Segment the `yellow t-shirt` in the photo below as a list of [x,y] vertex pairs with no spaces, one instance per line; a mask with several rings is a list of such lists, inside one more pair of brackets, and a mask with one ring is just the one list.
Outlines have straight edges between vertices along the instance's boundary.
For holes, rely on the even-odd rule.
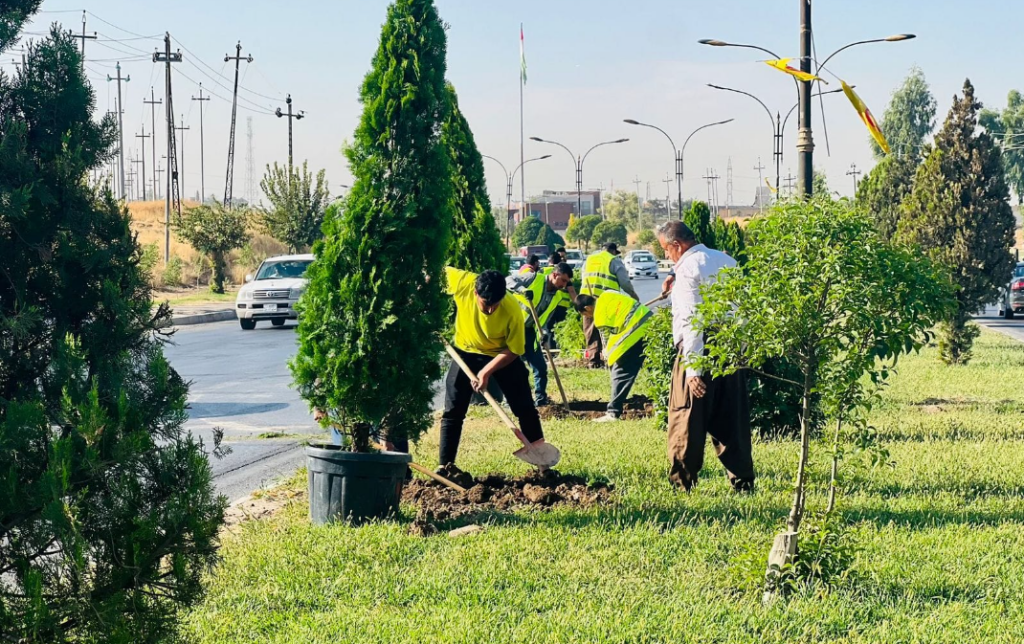
[[518,355],[525,354],[525,334],[523,314],[519,306],[513,297],[507,295],[492,314],[486,316],[479,308],[475,291],[476,274],[447,266],[447,293],[453,295],[457,307],[454,345],[465,352],[495,356],[507,349]]

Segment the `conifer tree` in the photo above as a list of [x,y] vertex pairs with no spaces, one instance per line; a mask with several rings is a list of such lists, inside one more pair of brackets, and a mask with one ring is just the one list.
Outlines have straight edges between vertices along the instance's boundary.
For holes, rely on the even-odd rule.
[[[0,471],[0,640],[23,642],[154,642],[167,635],[179,607],[199,599],[201,575],[214,563],[216,538],[225,505],[213,492],[210,467],[201,445],[185,432],[187,385],[165,359],[158,329],[170,321],[167,306],[155,308],[128,212],[105,189],[98,191],[88,186],[87,175],[111,157],[117,135],[113,117],[94,122],[95,97],[84,76],[77,46],[68,32],[55,25],[48,37],[27,46],[26,62],[13,78],[0,75]],[[8,34],[19,26],[8,4],[0,13],[0,48],[11,41]],[[27,2],[27,16],[38,2]]]
[[441,337],[447,311],[443,269],[450,245],[454,197],[450,154],[442,139],[443,124],[448,121],[450,104],[446,82],[446,33],[432,0],[397,0],[390,5],[377,50],[359,93],[364,112],[351,145],[345,150],[355,181],[342,209],[336,202],[327,210],[323,238],[313,246],[317,258],[308,270],[309,285],[300,305],[299,350],[291,365],[296,384],[311,406],[326,411],[328,420],[349,436],[353,450],[368,451],[370,435],[378,428],[390,438],[416,438],[430,425],[434,384],[440,376]]
[[970,317],[996,298],[1000,287],[1006,284],[1014,261],[1009,251],[1014,241],[1015,221],[1011,209],[1000,151],[989,134],[978,129],[978,114],[982,104],[975,97],[973,87],[968,79],[963,86],[963,96],[955,98],[946,120],[934,141],[934,146],[917,172],[913,190],[905,203],[906,211],[898,230],[899,237],[919,245],[950,272],[956,289],[956,305],[944,320],[940,337],[941,358],[948,364],[964,364],[971,358],[971,345],[979,332]]
[[451,158],[454,199],[455,206],[452,225],[452,241],[447,260],[449,265],[479,273],[488,270],[507,271],[508,264],[505,253],[505,247],[493,218],[491,204],[486,188],[483,160],[477,147],[470,127],[459,107],[457,93],[449,82],[447,89],[451,111],[445,124],[443,137]]

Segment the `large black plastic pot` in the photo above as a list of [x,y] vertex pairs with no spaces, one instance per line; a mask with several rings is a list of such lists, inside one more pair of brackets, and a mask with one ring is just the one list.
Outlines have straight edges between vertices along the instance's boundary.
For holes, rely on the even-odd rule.
[[345,520],[357,523],[367,520],[397,514],[401,493],[409,463],[413,460],[409,454],[391,452],[369,453],[355,453],[343,451],[337,446],[326,444],[316,444],[306,447],[310,514],[310,519],[315,524],[324,524],[332,521]]

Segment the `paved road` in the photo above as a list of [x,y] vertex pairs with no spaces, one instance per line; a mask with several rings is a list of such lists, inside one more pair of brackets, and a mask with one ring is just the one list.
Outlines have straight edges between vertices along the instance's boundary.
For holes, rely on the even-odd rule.
[[[262,323],[255,330],[242,332],[236,321],[230,321],[179,328],[166,352],[171,363],[185,379],[192,382],[190,393],[190,418],[186,427],[211,446],[214,427],[222,428],[232,453],[221,459],[211,458],[217,490],[232,501],[293,472],[303,464],[304,458],[299,443],[303,436],[319,434],[320,430],[313,422],[306,406],[292,387],[287,362],[295,353],[297,344],[293,324],[275,328]],[[659,294],[661,280],[646,279],[635,281],[635,288],[645,302]],[[439,391],[434,406],[439,410],[444,402]],[[285,437],[267,438],[280,433]]]
[[993,330],[1003,333],[1017,340],[1024,342],[1024,318],[1017,316],[1012,320],[1006,320],[998,314],[995,308],[990,307],[982,314],[976,317],[976,321],[981,325]]

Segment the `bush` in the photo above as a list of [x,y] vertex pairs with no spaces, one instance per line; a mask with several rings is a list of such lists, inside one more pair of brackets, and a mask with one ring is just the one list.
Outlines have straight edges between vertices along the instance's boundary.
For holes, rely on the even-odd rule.
[[184,262],[177,255],[171,256],[162,273],[162,283],[166,286],[176,287],[182,285]]
[[519,222],[516,226],[512,236],[512,244],[514,248],[519,248],[536,244],[537,238],[545,224],[535,217],[529,216]]
[[[197,206],[187,209],[179,216],[175,217],[173,225],[180,238],[188,243],[199,253],[208,257],[212,271],[210,290],[215,293],[223,293],[226,269],[226,256],[229,252],[242,246],[247,240],[247,225],[250,214],[246,210],[229,208],[215,201],[210,205]],[[197,275],[202,275],[202,271],[197,271]]]
[[556,249],[565,245],[564,239],[559,235],[548,225],[544,224],[539,231],[537,236],[533,243],[536,245],[546,245],[552,254]]
[[646,227],[637,235],[636,242],[639,247],[643,249],[649,250],[659,259],[665,259],[665,253],[661,246],[654,231]]
[[562,358],[566,360],[582,360],[586,345],[581,316],[571,307],[569,312],[564,320],[554,327],[554,336]]
[[655,426],[663,430],[667,429],[668,407],[672,370],[678,352],[673,342],[672,329],[672,313],[670,305],[656,309],[649,324],[645,341],[645,365],[644,394],[653,401]]
[[140,261],[140,268],[148,276],[151,283],[155,282],[156,274],[156,268],[160,260],[160,251],[157,243],[151,243],[143,246]]

